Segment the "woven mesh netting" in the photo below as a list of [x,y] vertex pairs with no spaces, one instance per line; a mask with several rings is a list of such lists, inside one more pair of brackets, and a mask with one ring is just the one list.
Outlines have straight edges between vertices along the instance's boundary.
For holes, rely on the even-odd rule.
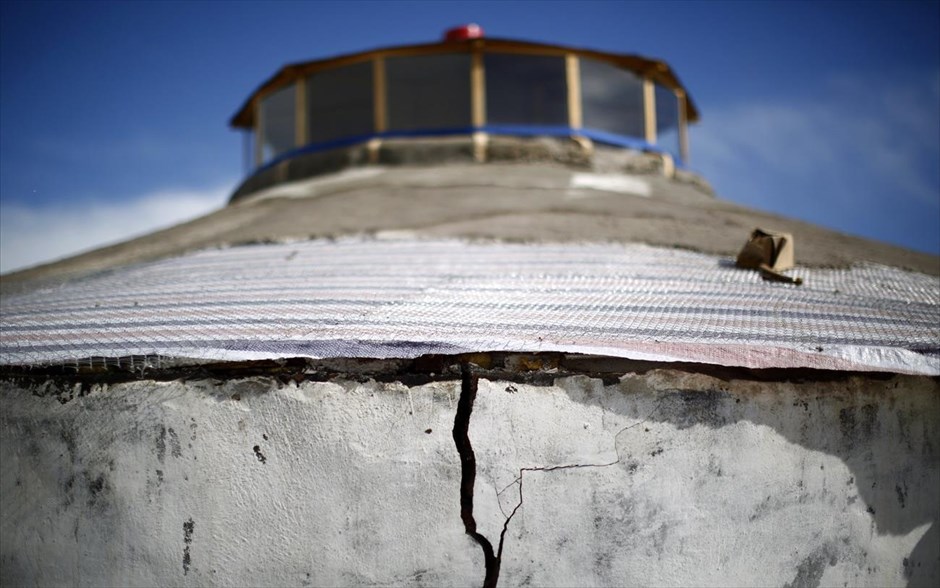
[[[423,354],[474,351],[560,351],[764,367],[784,366],[897,368],[918,373],[940,373],[940,282],[934,277],[871,264],[844,269],[797,269],[790,273],[804,278],[803,286],[766,282],[755,272],[736,269],[728,258],[640,245],[470,243],[462,241],[375,240],[351,239],[225,248],[132,267],[56,287],[3,298],[0,308],[0,365],[66,364],[89,358],[149,356],[219,360],[283,357],[415,357]],[[778,357],[783,349],[790,359],[760,359]]]

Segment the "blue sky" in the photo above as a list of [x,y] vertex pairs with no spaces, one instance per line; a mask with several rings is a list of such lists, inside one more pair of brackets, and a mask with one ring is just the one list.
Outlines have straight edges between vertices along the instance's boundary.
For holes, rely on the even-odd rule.
[[151,230],[219,207],[243,175],[241,135],[227,127],[227,121],[253,89],[283,64],[389,45],[437,40],[446,28],[465,22],[481,23],[488,36],[551,42],[665,59],[677,71],[702,112],[702,122],[691,132],[691,165],[709,179],[723,197],[753,207],[780,212],[835,229],[940,254],[940,3],[936,2],[663,2],[439,3],[163,2],[16,2],[0,1],[0,272],[15,269]]

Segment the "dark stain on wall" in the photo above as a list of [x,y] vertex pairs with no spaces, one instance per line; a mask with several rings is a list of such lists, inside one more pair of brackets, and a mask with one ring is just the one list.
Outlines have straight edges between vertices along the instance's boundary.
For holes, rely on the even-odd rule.
[[820,584],[823,574],[828,566],[834,566],[838,561],[834,552],[827,546],[822,546],[812,552],[802,560],[797,568],[796,577],[789,583],[785,584],[785,588],[817,588]]
[[93,479],[89,479],[88,484],[88,489],[90,497],[89,500],[89,506],[93,506],[104,489],[106,481],[103,474],[100,474]]
[[96,509],[96,514],[101,515],[109,510],[112,488],[107,474],[101,473],[95,474],[89,471],[85,471],[83,475],[87,492],[87,503],[88,507]]
[[74,475],[69,475],[65,481],[63,489],[64,489],[65,497],[63,503],[63,507],[68,508],[72,504],[74,499],[73,492],[74,485],[75,479]]
[[155,427],[158,431],[155,443],[156,445],[156,452],[158,461],[162,464],[165,460],[166,450],[166,442],[167,432],[166,427],[162,426]]
[[895,485],[895,489],[900,507],[905,509],[905,503],[907,496],[908,489],[906,482],[902,482]]
[[183,523],[184,537],[184,547],[182,563],[184,575],[188,574],[191,566],[191,557],[190,548],[193,542],[194,528],[194,521],[191,517]]
[[[172,427],[168,428],[162,425],[155,427],[156,433],[155,445],[156,449],[156,457],[162,465],[165,461],[167,450],[167,442],[169,438],[170,454],[176,458],[180,458],[182,453],[180,440],[178,435]],[[195,433],[192,434],[194,439]]]
[[60,430],[60,437],[63,443],[65,444],[71,464],[75,462],[75,457],[76,443],[73,431],[66,426]]
[[172,427],[167,430],[170,439],[171,455],[176,458],[181,458],[181,445],[177,434]]
[[704,425],[713,428],[719,428],[729,424],[729,419],[723,412],[724,405],[731,397],[727,392],[719,390],[708,390],[704,391],[692,390],[672,390],[664,393],[660,410],[661,417],[672,423],[678,428],[683,429],[698,425]]
[[845,443],[850,447],[863,443],[869,442],[877,431],[878,425],[877,419],[878,413],[878,407],[873,404],[866,404],[859,407],[851,406],[839,410],[839,426]]
[[165,480],[164,471],[161,469],[155,469],[155,478],[148,475],[146,483],[146,495],[149,503],[153,503],[156,496],[159,496],[162,490],[161,488]]

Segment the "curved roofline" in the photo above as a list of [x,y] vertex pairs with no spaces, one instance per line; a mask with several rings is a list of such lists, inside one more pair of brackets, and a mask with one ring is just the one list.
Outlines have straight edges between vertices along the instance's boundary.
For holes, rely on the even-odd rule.
[[666,62],[631,54],[618,54],[561,45],[519,40],[487,38],[392,46],[285,65],[276,73],[253,91],[230,121],[230,126],[237,128],[252,128],[254,121],[254,110],[252,106],[256,99],[274,90],[317,71],[369,59],[375,56],[400,56],[436,52],[435,50],[446,49],[455,52],[470,52],[474,50],[507,50],[517,52],[535,51],[542,54],[556,52],[560,54],[571,53],[609,62],[631,70],[654,81],[684,94],[686,107],[686,120],[691,123],[700,119],[698,110],[688,92],[672,69]]

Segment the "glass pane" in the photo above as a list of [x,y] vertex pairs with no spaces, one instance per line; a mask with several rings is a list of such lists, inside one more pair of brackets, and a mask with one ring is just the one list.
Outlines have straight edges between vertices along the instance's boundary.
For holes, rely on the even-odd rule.
[[580,65],[583,123],[585,127],[633,137],[645,138],[643,98],[643,83],[641,78],[632,72],[608,63],[591,59],[581,58]]
[[503,54],[487,54],[484,58],[486,78],[487,123],[494,124],[568,125],[566,70],[564,57]]
[[295,139],[295,105],[296,86],[292,84],[265,97],[261,103],[261,112],[263,139],[262,144],[262,159],[264,163],[293,148]]
[[308,141],[313,143],[373,133],[374,128],[373,95],[373,65],[371,61],[367,61],[320,72],[311,75],[307,82],[308,120]]
[[471,99],[470,80],[471,58],[469,54],[445,54],[436,55],[388,58],[385,63],[386,71],[388,123],[389,130],[406,130],[467,127],[471,125]]
[[247,173],[251,171],[255,166],[254,135],[253,130],[243,130],[242,134],[243,140],[243,164],[244,172]]
[[678,125],[678,98],[672,90],[656,84],[655,93],[657,138],[656,144],[678,159],[680,158]]

